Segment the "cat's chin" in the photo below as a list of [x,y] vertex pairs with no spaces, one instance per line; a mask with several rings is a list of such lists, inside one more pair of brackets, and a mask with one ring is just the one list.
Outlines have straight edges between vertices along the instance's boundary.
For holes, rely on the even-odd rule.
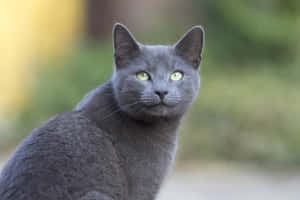
[[172,118],[172,117],[180,115],[181,114],[177,114],[176,115],[174,111],[176,110],[173,106],[162,104],[156,104],[158,105],[147,107],[145,108],[143,114],[145,117],[156,118]]
[[154,106],[148,107],[145,109],[145,113],[146,113],[153,116],[162,117],[168,116],[169,112],[169,108],[170,109],[168,106],[161,104],[159,104]]

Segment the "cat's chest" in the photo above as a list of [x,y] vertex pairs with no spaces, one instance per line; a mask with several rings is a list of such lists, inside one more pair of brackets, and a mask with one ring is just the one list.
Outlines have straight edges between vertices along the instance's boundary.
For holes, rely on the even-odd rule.
[[143,134],[151,134],[151,132],[144,132],[139,135],[133,134],[132,135],[123,133],[116,145],[117,150],[120,156],[122,168],[123,168],[127,178],[130,199],[135,199],[144,200],[153,199],[157,192],[166,174],[170,168],[173,163],[175,155],[176,146],[177,142],[175,137],[157,137]]

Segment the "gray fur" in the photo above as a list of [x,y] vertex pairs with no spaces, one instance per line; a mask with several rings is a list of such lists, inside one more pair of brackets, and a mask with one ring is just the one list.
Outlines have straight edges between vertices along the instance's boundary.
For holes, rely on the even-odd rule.
[[96,191],[93,191],[89,192],[84,196],[81,198],[79,199],[82,200],[114,200],[110,197],[109,197],[106,195],[102,193]]
[[[179,42],[172,46],[157,46],[142,45],[136,41],[126,27],[116,23],[113,34],[114,42],[115,66],[114,73],[110,80],[92,91],[81,101],[74,110],[54,117],[39,128],[35,129],[30,136],[26,138],[7,163],[0,176],[0,200],[7,200],[153,200],[158,192],[164,178],[171,167],[174,160],[177,143],[177,131],[185,113],[196,97],[200,86],[200,78],[195,60],[201,60],[203,41],[203,32],[201,27],[194,27]],[[152,80],[144,81],[137,79],[136,72],[144,71],[150,74]],[[183,79],[178,81],[170,81],[170,74],[175,71],[180,71],[184,73]],[[158,90],[166,93],[165,97],[159,97]],[[201,44],[194,44],[200,40]]]

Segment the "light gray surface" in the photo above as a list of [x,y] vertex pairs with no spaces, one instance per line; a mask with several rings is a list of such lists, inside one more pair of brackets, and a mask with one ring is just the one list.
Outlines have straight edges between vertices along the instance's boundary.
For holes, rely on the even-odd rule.
[[178,200],[182,199],[195,200],[255,200],[300,200],[300,173],[295,171],[291,172],[275,171],[256,169],[243,166],[235,167],[231,166],[228,168],[220,167],[216,167],[194,170],[177,171],[170,176],[161,192],[159,200]]
[[[227,167],[214,165],[212,166],[197,168],[188,168],[174,171],[169,177],[161,191],[158,200],[180,200],[184,199],[189,200],[252,200],[300,200],[300,172],[294,171],[290,172],[261,170],[256,168],[251,168],[243,166],[231,166]],[[0,169],[2,168],[5,160],[0,158]]]

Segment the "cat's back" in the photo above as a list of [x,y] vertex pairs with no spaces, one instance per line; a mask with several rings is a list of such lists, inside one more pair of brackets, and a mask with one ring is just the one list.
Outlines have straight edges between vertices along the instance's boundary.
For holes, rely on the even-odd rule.
[[109,136],[99,128],[79,111],[71,111],[52,118],[41,127],[34,130],[30,136],[24,141],[14,154],[5,167],[0,176],[0,200],[37,199],[62,199],[66,200],[69,199],[76,200],[87,195],[101,193],[105,194],[111,198],[116,199],[121,199],[125,192],[125,183],[122,172],[119,166],[119,160]]

